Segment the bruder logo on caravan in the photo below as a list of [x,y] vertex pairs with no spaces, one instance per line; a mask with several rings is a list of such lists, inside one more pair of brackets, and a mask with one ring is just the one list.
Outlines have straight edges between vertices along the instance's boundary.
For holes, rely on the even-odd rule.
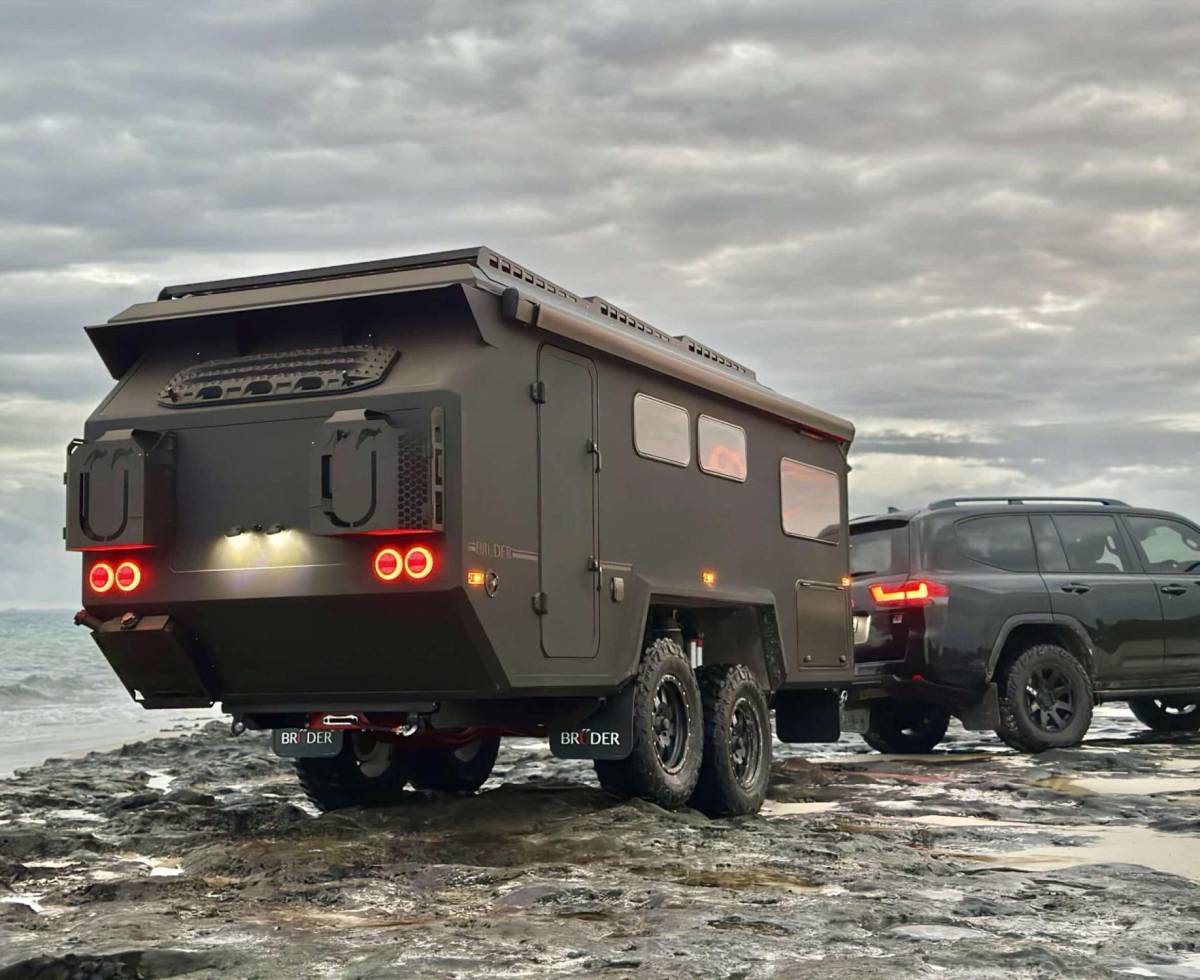
[[617,696],[608,700],[599,710],[567,727],[552,729],[550,743],[552,754],[558,758],[577,759],[623,759],[629,755],[633,742],[633,705],[632,694],[635,686],[630,685]]

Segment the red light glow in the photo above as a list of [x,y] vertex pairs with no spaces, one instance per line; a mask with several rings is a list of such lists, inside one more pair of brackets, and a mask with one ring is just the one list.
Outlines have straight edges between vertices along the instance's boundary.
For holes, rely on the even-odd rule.
[[92,591],[101,594],[105,593],[111,590],[115,582],[115,574],[111,565],[106,562],[97,562],[90,570],[88,576],[88,584]]
[[131,561],[123,561],[115,569],[115,583],[119,590],[127,593],[135,591],[140,586],[142,579],[142,572],[138,563]]
[[405,569],[410,577],[416,580],[424,579],[432,573],[434,566],[434,560],[431,551],[423,546],[418,546],[409,550],[404,561]]
[[376,553],[373,560],[373,567],[376,577],[382,581],[388,582],[393,581],[400,577],[404,569],[404,559],[399,551],[391,547],[385,547]]
[[908,581],[897,584],[878,584],[870,586],[870,594],[878,605],[908,606],[924,606],[932,604],[934,599],[949,596],[949,590],[946,585],[929,580],[922,579]]

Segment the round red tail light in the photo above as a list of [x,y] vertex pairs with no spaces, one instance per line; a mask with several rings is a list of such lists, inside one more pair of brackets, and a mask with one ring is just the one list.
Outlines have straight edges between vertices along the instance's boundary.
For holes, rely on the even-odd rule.
[[97,562],[90,570],[88,576],[88,584],[92,591],[98,593],[105,593],[112,589],[115,582],[115,574],[111,565],[106,562]]
[[402,555],[395,548],[385,547],[376,553],[373,560],[373,568],[375,576],[382,581],[393,581],[401,576],[404,569],[404,561]]
[[427,577],[433,571],[434,563],[433,555],[429,549],[423,546],[418,546],[409,550],[405,558],[405,569],[410,577],[417,580]]
[[142,573],[139,565],[132,561],[124,561],[117,566],[115,572],[115,581],[117,588],[123,592],[132,592],[138,588],[142,580]]

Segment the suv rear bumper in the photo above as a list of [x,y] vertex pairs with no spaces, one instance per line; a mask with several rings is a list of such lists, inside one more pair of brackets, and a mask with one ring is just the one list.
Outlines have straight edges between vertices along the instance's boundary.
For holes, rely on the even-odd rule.
[[995,684],[988,684],[982,691],[969,689],[932,681],[920,676],[904,676],[888,672],[886,664],[876,669],[860,668],[845,703],[842,728],[851,731],[864,731],[870,702],[885,698],[915,701],[943,706],[970,731],[993,731],[999,724],[998,698]]

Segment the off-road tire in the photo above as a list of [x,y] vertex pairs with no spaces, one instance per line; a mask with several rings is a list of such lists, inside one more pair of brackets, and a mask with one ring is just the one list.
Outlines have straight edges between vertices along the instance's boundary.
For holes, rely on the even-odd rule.
[[391,805],[398,802],[410,774],[410,758],[393,742],[376,739],[367,733],[347,732],[339,755],[327,758],[301,758],[293,761],[301,786],[309,800],[321,811],[326,812],[357,806],[374,807]]
[[1170,698],[1136,698],[1129,701],[1128,706],[1138,721],[1153,731],[1167,733],[1196,732],[1200,730],[1200,694],[1188,697]]
[[475,793],[492,773],[501,741],[499,735],[487,735],[456,749],[422,749],[412,750],[412,784],[417,789],[459,793]]
[[725,817],[757,813],[765,799],[770,779],[772,743],[769,711],[767,702],[752,672],[744,665],[714,665],[698,670],[704,722],[704,749],[699,779],[690,804],[710,817]]
[[[1092,717],[1094,699],[1092,682],[1083,665],[1063,647],[1052,644],[1037,644],[1026,649],[1005,668],[998,680],[1000,723],[995,733],[1009,746],[1020,751],[1033,753],[1078,745],[1087,733]],[[1043,690],[1057,691],[1055,705],[1067,703],[1064,699],[1069,696],[1069,718],[1062,716],[1062,709],[1042,707],[1041,694]],[[1037,719],[1045,717],[1052,712],[1060,725],[1057,731]]]
[[[703,710],[700,692],[694,672],[680,647],[670,639],[660,638],[651,643],[643,655],[635,685],[633,700],[633,733],[631,754],[623,760],[594,760],[594,767],[601,786],[610,794],[623,798],[638,797],[668,808],[680,807],[690,799],[699,777],[703,751]],[[677,719],[670,741],[664,742],[663,719],[668,713]],[[661,693],[676,711],[667,711],[658,699]]]
[[927,754],[941,742],[946,733],[950,719],[949,711],[942,706],[916,701],[902,701],[890,697],[869,702],[869,726],[862,739],[872,748],[884,754]]

